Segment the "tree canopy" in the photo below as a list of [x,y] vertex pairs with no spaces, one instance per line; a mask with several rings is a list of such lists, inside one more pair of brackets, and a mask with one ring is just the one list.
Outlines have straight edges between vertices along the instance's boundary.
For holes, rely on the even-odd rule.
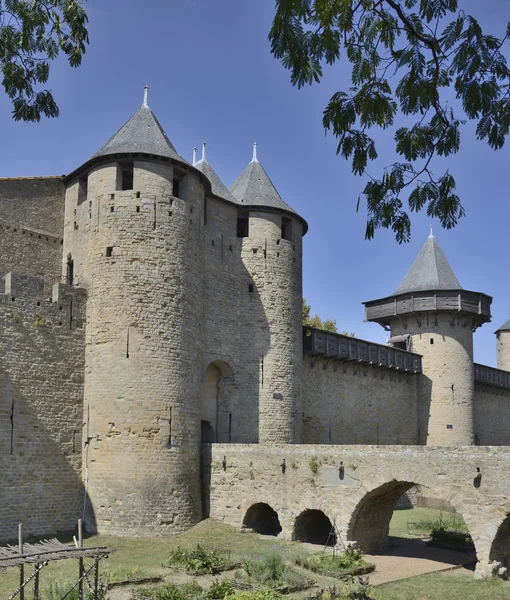
[[[392,228],[399,243],[410,240],[411,227],[408,212],[424,209],[447,229],[454,227],[465,212],[456,190],[456,180],[448,169],[436,176],[431,169],[438,157],[449,157],[460,149],[462,127],[469,120],[476,120],[476,137],[495,149],[503,147],[510,125],[510,71],[501,50],[510,37],[510,23],[500,37],[485,34],[477,20],[459,9],[458,0],[276,0],[276,12],[269,36],[273,53],[291,73],[291,82],[299,87],[321,81],[324,66],[343,59],[350,62],[351,86],[333,94],[323,113],[323,126],[338,138],[337,153],[351,161],[353,174],[366,177],[366,183],[358,200],[358,210],[362,195],[367,206],[366,239],[371,239],[378,228]],[[379,156],[371,131],[375,128],[385,129],[394,126],[397,116],[405,125],[394,129],[395,151],[402,158],[385,167],[379,178],[368,172],[368,164]]]
[[312,318],[311,313],[311,305],[307,303],[306,299],[304,297],[302,300],[302,317],[303,325],[332,332],[337,334],[337,327],[336,320],[332,319],[328,319],[322,320],[316,313]]
[[59,116],[59,110],[51,91],[39,88],[48,82],[50,70],[50,61],[56,59],[61,51],[66,56],[70,66],[76,67],[80,65],[88,43],[87,16],[81,2],[74,0],[0,0],[0,67],[3,78],[2,84],[13,105],[14,120],[39,121],[41,116],[54,117]]

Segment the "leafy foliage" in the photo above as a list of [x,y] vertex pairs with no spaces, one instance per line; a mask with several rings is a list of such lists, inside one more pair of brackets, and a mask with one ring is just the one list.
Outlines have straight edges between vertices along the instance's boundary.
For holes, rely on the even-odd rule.
[[179,547],[171,553],[169,563],[175,565],[182,565],[188,574],[195,575],[212,574],[216,574],[231,567],[227,561],[214,550],[207,550],[198,544],[193,550],[186,550]]
[[243,562],[243,567],[247,574],[258,582],[266,585],[277,584],[281,583],[284,575],[287,570],[287,567],[280,553],[273,551],[268,551],[259,557],[246,559]]
[[295,563],[316,573],[321,573],[327,575],[334,575],[340,577],[355,573],[359,570],[363,573],[373,569],[373,565],[366,563],[363,559],[363,554],[361,550],[357,549],[346,549],[344,553],[340,555],[334,555],[324,552],[316,553],[297,558]]
[[328,331],[333,333],[337,333],[337,329],[336,320],[330,319],[323,320],[316,314],[311,318],[311,306],[307,302],[304,297],[302,300],[302,317],[303,325],[320,329]]
[[281,600],[282,595],[276,591],[272,589],[262,589],[264,590],[244,591],[238,592],[237,594],[225,597],[225,600]]
[[29,2],[22,0],[0,0],[0,67],[3,87],[13,104],[13,115],[15,120],[40,121],[41,116],[54,117],[59,116],[59,109],[50,91],[38,87],[48,82],[50,71],[50,61],[55,60],[61,51],[66,57],[71,67],[76,67],[80,65],[88,43],[87,18],[85,10],[79,0],[33,0]]
[[[340,59],[349,61],[351,68],[351,87],[332,96],[323,114],[323,126],[338,138],[337,154],[351,161],[353,173],[369,178],[362,193],[367,205],[366,239],[372,239],[378,228],[392,228],[399,243],[409,240],[411,225],[405,202],[411,212],[425,209],[428,215],[439,219],[443,227],[451,229],[465,213],[456,189],[456,182],[449,170],[435,177],[431,168],[433,159],[454,155],[460,149],[461,127],[469,120],[476,120],[476,137],[495,149],[503,147],[510,125],[510,70],[500,49],[510,37],[510,23],[501,38],[483,32],[477,20],[459,9],[457,0],[276,0],[276,13],[269,36],[273,53],[291,73],[291,84],[301,87],[321,80],[324,65],[330,65]],[[380,178],[368,174],[367,165],[378,157],[375,141],[369,134],[375,128],[385,129],[394,126],[398,114],[412,124],[398,128],[394,133],[395,149],[402,159],[386,167]],[[452,89],[457,99],[451,104],[448,100],[447,88]]]

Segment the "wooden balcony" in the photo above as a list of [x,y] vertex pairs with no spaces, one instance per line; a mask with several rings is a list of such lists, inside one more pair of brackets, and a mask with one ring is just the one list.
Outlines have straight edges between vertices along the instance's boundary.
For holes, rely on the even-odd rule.
[[510,389],[510,372],[475,363],[474,365],[475,379],[475,383],[478,383],[500,388]]
[[332,333],[309,327],[303,326],[303,350],[305,355],[313,355],[338,360],[349,361],[409,373],[422,373],[422,359],[421,355],[355,338],[341,334]]
[[473,316],[473,330],[492,319],[490,310],[492,298],[484,294],[463,290],[442,290],[440,291],[428,291],[396,295],[377,300],[365,302],[366,321],[376,321],[385,327],[389,327],[393,318],[397,316],[423,312],[431,312],[446,311]]

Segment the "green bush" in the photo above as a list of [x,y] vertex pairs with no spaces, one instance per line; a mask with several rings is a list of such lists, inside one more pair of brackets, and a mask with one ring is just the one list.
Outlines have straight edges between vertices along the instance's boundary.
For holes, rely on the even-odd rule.
[[234,589],[231,581],[227,580],[223,581],[215,580],[210,588],[203,593],[202,598],[205,600],[223,600],[225,597],[230,596],[234,593]]
[[188,596],[182,591],[182,589],[173,584],[151,588],[142,588],[138,593],[139,597],[149,600],[187,600]]
[[310,459],[309,463],[309,467],[313,475],[317,475],[319,471],[321,462],[315,456]]
[[284,575],[287,569],[282,557],[278,552],[273,551],[269,551],[256,558],[245,559],[243,562],[243,567],[247,574],[258,582],[262,584],[272,585],[281,583]]
[[224,600],[281,600],[282,595],[276,591],[271,589],[264,589],[266,590],[247,591],[243,591],[231,596],[227,596]]
[[314,572],[327,574],[332,573],[340,575],[344,573],[352,571],[358,568],[366,568],[372,566],[363,560],[363,554],[361,550],[347,549],[342,555],[334,555],[323,552],[305,556],[296,559],[296,563]]
[[169,564],[183,566],[188,574],[194,575],[213,574],[217,574],[229,568],[230,564],[214,550],[207,550],[198,544],[195,549],[189,550],[185,550],[179,547],[170,554]]

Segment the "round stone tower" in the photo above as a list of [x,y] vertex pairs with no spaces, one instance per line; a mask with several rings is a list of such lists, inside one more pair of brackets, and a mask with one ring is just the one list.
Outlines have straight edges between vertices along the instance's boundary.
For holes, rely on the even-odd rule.
[[178,155],[145,100],[141,109],[84,165],[67,178],[68,192],[66,202],[66,217],[65,255],[77,260],[75,272],[88,292],[86,341],[84,477],[91,508],[86,521],[101,532],[126,535],[178,533],[201,519],[200,482],[200,422],[198,398],[201,374],[196,369],[200,351],[202,264],[199,251],[204,207],[204,192],[208,185],[206,178]]
[[259,379],[259,443],[297,443],[301,442],[302,422],[302,269],[302,238],[308,228],[306,222],[283,201],[257,158],[257,149],[254,143],[253,159],[229,190],[240,205],[238,224],[238,236],[243,237],[242,260],[251,277],[250,292],[261,302],[265,315],[263,322],[252,324],[253,343],[265,348],[264,354],[260,356]]
[[497,364],[497,368],[506,371],[510,371],[510,320],[506,322],[495,332],[496,336]]
[[444,446],[469,445],[474,443],[473,416],[474,382],[473,349],[473,330],[490,320],[491,297],[484,294],[463,290],[431,231],[430,235],[398,289],[392,296],[366,303],[366,320],[377,322],[392,333],[390,342],[422,355],[423,374],[420,378],[418,404],[419,420],[419,440],[422,444]]

